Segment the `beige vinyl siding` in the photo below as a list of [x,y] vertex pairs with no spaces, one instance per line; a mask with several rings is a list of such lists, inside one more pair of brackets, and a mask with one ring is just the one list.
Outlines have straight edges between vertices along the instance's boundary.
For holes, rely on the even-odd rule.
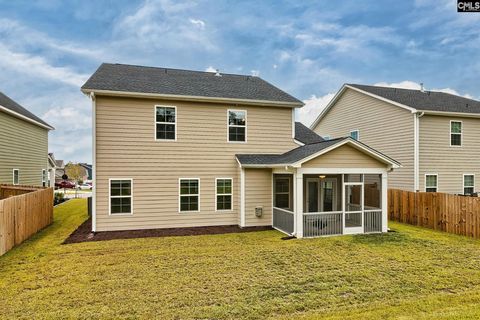
[[[282,153],[297,146],[291,137],[292,113],[290,108],[275,107],[237,106],[218,104],[165,101],[145,99],[114,98],[98,96],[96,100],[96,125],[97,231],[200,226],[239,224],[240,170],[234,155],[240,153]],[[119,216],[109,215],[108,178],[133,178],[133,216]],[[177,106],[177,141],[155,141],[154,105]],[[200,213],[179,213],[179,178],[200,178]],[[246,110],[248,114],[247,125],[248,143],[227,143],[227,109]],[[233,178],[233,210],[229,212],[215,212],[215,178],[227,178]]]
[[359,130],[360,141],[400,162],[403,167],[394,170],[389,176],[389,187],[407,190],[413,190],[414,186],[414,116],[410,111],[347,88],[343,94],[316,127],[314,131],[322,136],[329,135],[333,138],[338,137],[349,136],[351,130]]
[[0,183],[12,184],[13,180],[13,169],[19,169],[19,184],[42,186],[42,169],[47,169],[48,163],[48,130],[0,111]]
[[[257,226],[272,225],[272,169],[246,169],[245,172],[246,183],[245,204],[245,216],[246,226]],[[263,207],[263,214],[261,218],[255,216],[255,207]]]
[[307,168],[382,168],[386,168],[385,164],[358,150],[348,145],[343,145],[302,164],[302,167]]
[[[459,194],[463,193],[463,174],[475,174],[475,191],[480,190],[480,119],[427,115],[420,118],[419,126],[420,130],[419,149],[420,153],[419,184],[421,192],[425,190],[425,174],[438,174],[438,191],[442,192]],[[450,120],[462,121],[462,147],[450,146]]]

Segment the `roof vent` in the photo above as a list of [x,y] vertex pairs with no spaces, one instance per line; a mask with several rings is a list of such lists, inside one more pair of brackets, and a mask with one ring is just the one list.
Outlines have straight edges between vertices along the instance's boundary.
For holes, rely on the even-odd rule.
[[221,75],[219,71],[219,69],[216,69],[215,77],[216,76],[217,77],[221,77]]
[[425,92],[424,83],[420,83],[420,88],[421,86],[420,90],[421,92]]

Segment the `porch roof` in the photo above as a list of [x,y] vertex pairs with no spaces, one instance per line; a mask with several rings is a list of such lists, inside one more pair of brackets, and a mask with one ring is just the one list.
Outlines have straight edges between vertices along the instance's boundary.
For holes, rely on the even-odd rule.
[[243,167],[250,167],[254,168],[267,167],[298,166],[302,163],[345,144],[350,144],[356,148],[362,150],[366,153],[392,167],[397,168],[401,166],[401,164],[393,159],[382,153],[360,142],[349,137],[343,137],[334,139],[327,140],[298,147],[282,154],[237,154],[236,157],[239,164]]

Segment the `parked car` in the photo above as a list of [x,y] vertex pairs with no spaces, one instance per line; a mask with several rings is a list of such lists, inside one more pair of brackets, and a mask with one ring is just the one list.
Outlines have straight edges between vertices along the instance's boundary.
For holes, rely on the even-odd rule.
[[92,190],[92,185],[86,184],[88,183],[85,183],[78,185],[77,189],[82,190]]
[[63,188],[74,189],[76,185],[74,185],[76,184],[67,180],[63,180],[55,183],[55,187],[56,189]]

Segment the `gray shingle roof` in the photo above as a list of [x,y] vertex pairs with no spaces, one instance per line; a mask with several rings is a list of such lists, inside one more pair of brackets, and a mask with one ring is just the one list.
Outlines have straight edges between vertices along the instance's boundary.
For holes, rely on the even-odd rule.
[[48,124],[44,121],[29,111],[13,100],[1,92],[0,93],[0,106],[2,106],[9,110],[35,121],[46,126],[53,128]]
[[307,144],[316,143],[324,141],[324,139],[313,131],[301,123],[299,122],[295,122],[295,139],[305,144]]
[[480,101],[478,101],[455,95],[441,92],[431,91],[427,91],[423,92],[419,90],[404,89],[387,87],[374,86],[354,84],[346,84],[348,85],[382,97],[408,106],[420,110],[446,112],[473,113],[480,113]]
[[325,140],[321,142],[304,145],[291,150],[283,154],[237,154],[236,157],[241,165],[251,166],[260,165],[288,165],[293,164],[308,157],[345,140],[349,140],[361,145],[372,152],[377,154],[395,164],[400,166],[400,163],[384,154],[370,147],[359,141],[354,140],[349,137],[338,138],[329,140]]
[[143,93],[186,96],[196,96],[212,98],[223,98],[245,100],[252,100],[271,101],[295,104],[300,106],[304,103],[260,78],[252,76],[229,74],[223,74],[215,77],[215,73],[174,69],[117,64],[103,63],[82,87],[82,91],[87,92],[93,90],[106,90],[110,91]]

